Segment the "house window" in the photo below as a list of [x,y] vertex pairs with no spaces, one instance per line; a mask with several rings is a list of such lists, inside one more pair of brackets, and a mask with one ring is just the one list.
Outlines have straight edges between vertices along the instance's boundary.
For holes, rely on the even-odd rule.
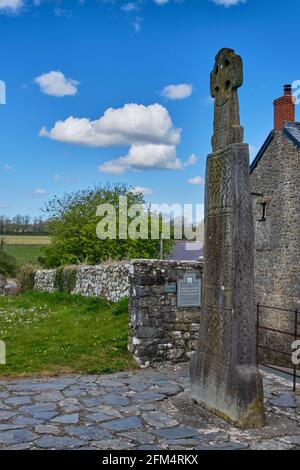
[[258,220],[260,221],[266,221],[266,212],[267,202],[266,204],[265,202],[261,204],[261,219]]

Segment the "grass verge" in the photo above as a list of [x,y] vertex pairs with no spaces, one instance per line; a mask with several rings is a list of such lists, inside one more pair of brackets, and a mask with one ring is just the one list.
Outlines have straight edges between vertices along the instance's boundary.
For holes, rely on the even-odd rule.
[[6,346],[6,365],[0,365],[0,377],[32,376],[43,375],[55,375],[63,373],[106,373],[129,369],[136,367],[132,358],[127,349],[128,313],[128,302],[124,300],[113,306],[99,299],[68,295],[62,293],[50,294],[35,292],[31,292],[14,297],[0,297],[0,340],[4,341]]

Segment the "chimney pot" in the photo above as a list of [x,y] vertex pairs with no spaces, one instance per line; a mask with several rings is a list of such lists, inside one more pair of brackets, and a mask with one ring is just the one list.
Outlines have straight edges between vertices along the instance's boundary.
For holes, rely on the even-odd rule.
[[292,85],[288,85],[290,84],[284,86],[284,95],[288,95],[291,96],[292,94]]

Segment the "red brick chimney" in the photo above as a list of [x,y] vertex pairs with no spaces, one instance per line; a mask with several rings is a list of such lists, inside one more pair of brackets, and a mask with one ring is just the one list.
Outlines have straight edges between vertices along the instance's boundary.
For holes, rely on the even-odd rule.
[[279,98],[274,101],[274,128],[277,132],[283,128],[284,123],[289,122],[295,122],[295,104],[294,99],[292,95],[292,85],[284,85],[284,96]]

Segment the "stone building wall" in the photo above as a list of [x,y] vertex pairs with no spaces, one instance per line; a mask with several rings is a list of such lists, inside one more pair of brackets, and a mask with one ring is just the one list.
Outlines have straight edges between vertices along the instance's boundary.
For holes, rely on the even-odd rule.
[[[281,131],[277,131],[262,157],[251,173],[251,183],[253,195],[253,206],[255,229],[255,280],[256,300],[259,304],[274,307],[293,310],[300,307],[300,194],[299,190],[300,172],[300,149]],[[285,351],[288,356],[273,354],[271,358],[284,365],[291,365],[290,359],[292,338],[261,330],[260,344]],[[277,310],[261,308],[260,325],[276,329],[294,331],[294,316],[290,313],[285,313]],[[265,204],[265,221],[263,217],[263,204]],[[270,356],[263,359],[270,361]]]
[[182,309],[177,307],[177,292],[167,293],[165,288],[166,284],[175,283],[187,272],[196,272],[198,278],[202,279],[203,269],[203,262],[163,261],[134,260],[130,272],[130,308],[129,331],[129,348],[138,363],[143,366],[162,361],[178,362],[187,361],[190,355],[195,349],[198,335],[201,312],[201,308],[194,308]]

